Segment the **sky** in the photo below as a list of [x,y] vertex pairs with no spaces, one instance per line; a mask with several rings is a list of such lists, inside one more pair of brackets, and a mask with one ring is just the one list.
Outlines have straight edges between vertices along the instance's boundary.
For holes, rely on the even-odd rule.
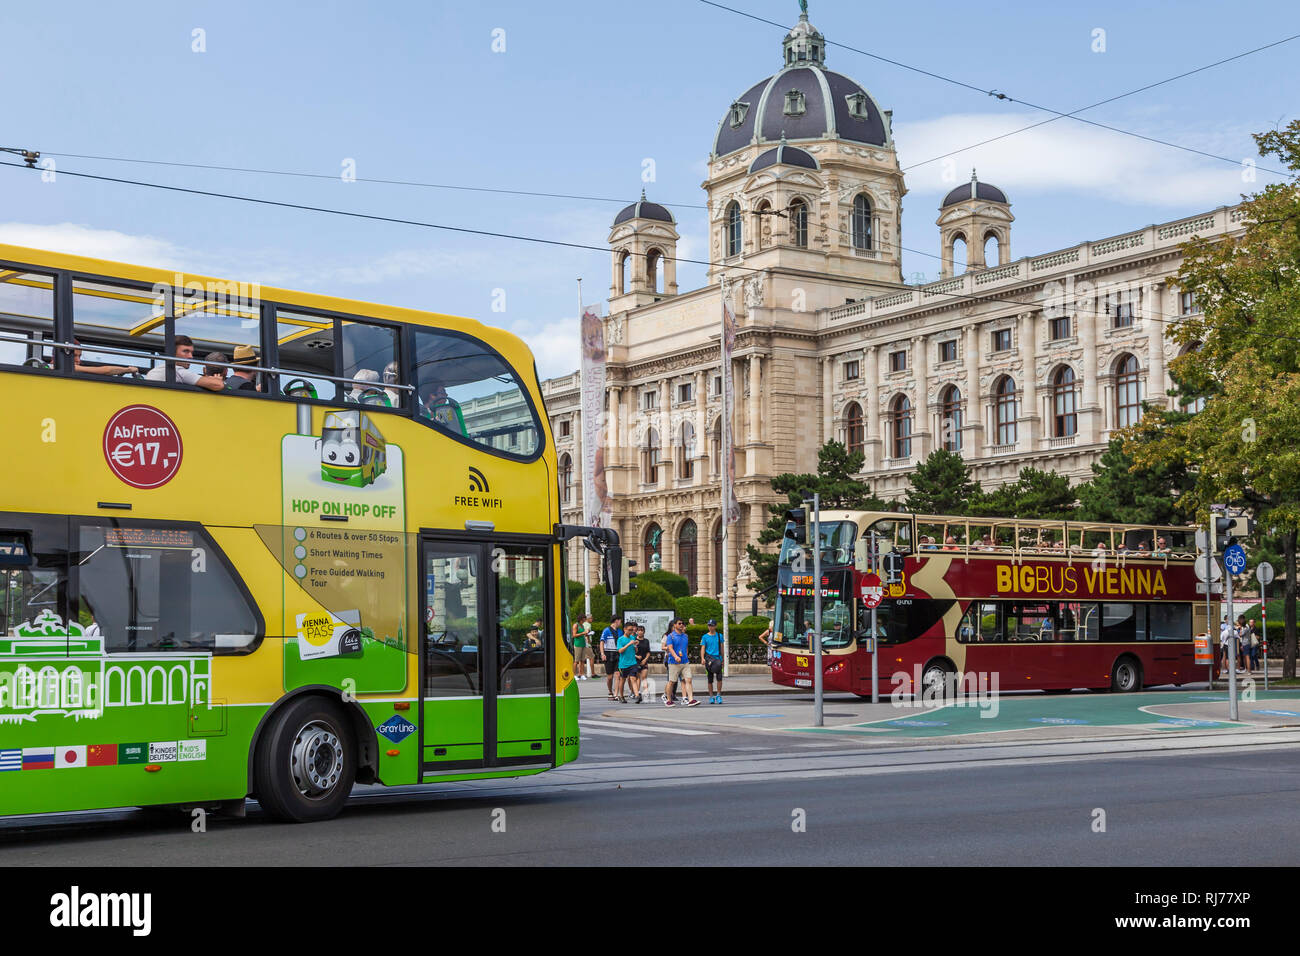
[[[513,330],[530,344],[544,378],[578,367],[578,278],[587,304],[608,296],[611,259],[605,245],[614,214],[641,193],[674,209],[685,259],[708,255],[701,184],[718,124],[733,98],[780,68],[783,30],[696,0],[527,2],[246,2],[64,2],[0,7],[0,76],[11,96],[0,129],[0,146],[35,149],[54,162],[54,178],[0,165],[0,241],[471,317]],[[1080,114],[1099,123],[1226,157],[1227,162],[1064,118],[971,150],[972,144],[1054,116],[1026,104],[1068,112],[1300,32],[1300,16],[1283,0],[1254,2],[931,3],[879,4],[851,0],[810,0],[809,17],[829,42],[826,67],[858,80],[893,117],[896,146],[907,176],[902,235],[905,279],[938,276],[937,203],[974,168],[1012,200],[1012,256],[1039,254],[1229,204],[1278,177],[1241,165],[1257,155],[1250,135],[1297,117],[1299,39]],[[586,250],[257,205],[61,175],[74,171],[588,245]],[[796,0],[732,0],[726,5],[790,26],[799,18]],[[427,184],[553,193],[585,198],[551,198],[433,187]],[[678,264],[681,291],[703,284],[703,265]],[[310,177],[166,166],[162,162],[314,174]],[[974,91],[895,64],[899,63],[968,83]]]

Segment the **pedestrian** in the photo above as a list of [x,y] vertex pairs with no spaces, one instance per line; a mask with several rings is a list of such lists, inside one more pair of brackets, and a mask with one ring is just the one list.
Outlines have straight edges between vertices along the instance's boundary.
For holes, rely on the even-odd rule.
[[649,661],[651,650],[644,625],[637,625],[637,633],[636,658],[638,667],[637,671],[638,693],[637,702],[641,702],[645,692],[645,688],[649,670]]
[[1256,626],[1256,622],[1252,620],[1249,624],[1248,638],[1249,642],[1249,652],[1251,667],[1252,671],[1257,670],[1260,663],[1259,659],[1260,651],[1260,636]]
[[1235,629],[1237,640],[1237,652],[1239,668],[1245,671],[1247,676],[1251,675],[1249,652],[1249,634],[1244,615],[1239,615],[1237,619],[1237,625]]
[[572,628],[572,634],[575,653],[575,671],[577,680],[588,680],[592,675],[592,650],[590,645],[591,631],[591,615],[579,615]]
[[[717,632],[716,620],[710,619],[707,623],[707,630],[701,638],[701,663],[706,672],[709,689],[710,704],[722,704],[722,686],[724,663],[722,652],[722,635]],[[716,680],[716,694],[713,688]]]
[[772,645],[770,639],[773,635],[773,629],[770,622],[765,622],[767,626],[764,631],[758,635],[758,640],[765,646],[766,659],[766,663],[770,666],[772,662]]
[[637,677],[638,666],[636,662],[636,624],[628,620],[624,626],[623,634],[617,638],[618,662],[617,688],[615,695],[619,702],[628,702],[624,694],[625,683],[630,689],[637,703],[641,702]]
[[1220,673],[1225,674],[1230,670],[1229,661],[1229,656],[1232,652],[1233,630],[1229,617],[1225,615],[1221,624],[1220,637],[1221,662]]
[[615,700],[614,685],[614,678],[618,670],[618,659],[617,644],[618,636],[621,632],[621,617],[615,616],[601,634],[601,640],[609,700]]
[[693,696],[691,684],[691,666],[688,655],[688,639],[685,622],[678,618],[673,621],[672,629],[667,638],[666,659],[668,663],[668,678],[665,705],[670,707],[676,705],[675,696],[676,687],[680,682],[685,699],[685,706],[696,706],[699,702]]

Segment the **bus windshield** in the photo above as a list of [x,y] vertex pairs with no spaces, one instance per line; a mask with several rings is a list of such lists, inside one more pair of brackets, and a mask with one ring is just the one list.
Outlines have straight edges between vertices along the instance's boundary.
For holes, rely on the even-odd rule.
[[[815,603],[811,576],[787,573],[782,578],[778,593],[777,625],[775,639],[777,643],[794,647],[810,647],[810,637],[815,621]],[[846,647],[853,639],[851,607],[848,599],[849,595],[850,571],[844,569],[823,574],[822,601],[822,644],[824,648]]]
[[[856,534],[856,524],[851,521],[828,521],[820,523],[819,534],[821,542],[821,561],[826,567],[852,564],[854,555],[854,541]],[[778,563],[785,566],[793,566],[801,553],[808,570],[811,571],[812,555],[791,538],[783,538]]]

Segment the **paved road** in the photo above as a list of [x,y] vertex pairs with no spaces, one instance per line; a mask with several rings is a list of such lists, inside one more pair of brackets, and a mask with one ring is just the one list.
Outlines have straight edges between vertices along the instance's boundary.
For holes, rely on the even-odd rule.
[[[1293,812],[1300,785],[1300,732],[1257,732],[1237,742],[1220,734],[1151,734],[1148,738],[959,746],[867,749],[854,739],[677,727],[677,734],[627,721],[589,717],[582,720],[584,756],[580,762],[539,777],[394,791],[360,787],[343,816],[309,827],[273,825],[253,809],[246,821],[210,818],[207,833],[191,833],[188,820],[158,822],[136,811],[60,815],[35,827],[14,820],[0,825],[0,865],[307,864],[341,865],[718,863],[731,865],[788,864],[1006,864],[1171,865],[1295,864],[1300,855],[1300,815]],[[1233,825],[1247,796],[1267,809],[1258,826]],[[1106,833],[1093,832],[1096,809],[1105,810]],[[793,830],[801,810],[805,832]]]

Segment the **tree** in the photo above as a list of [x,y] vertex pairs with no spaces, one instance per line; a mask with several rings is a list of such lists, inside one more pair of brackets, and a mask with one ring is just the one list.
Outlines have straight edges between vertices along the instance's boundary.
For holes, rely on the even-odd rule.
[[[1238,239],[1210,241],[1197,236],[1182,245],[1183,261],[1175,280],[1182,292],[1192,294],[1201,310],[1168,327],[1170,338],[1190,348],[1170,365],[1182,391],[1207,397],[1203,410],[1191,415],[1156,407],[1123,434],[1125,449],[1140,467],[1186,467],[1194,478],[1181,503],[1204,524],[1211,502],[1247,505],[1263,528],[1280,537],[1283,554],[1285,647],[1284,676],[1296,676],[1296,546],[1300,525],[1300,193],[1291,179],[1244,197],[1241,209],[1244,234]],[[1283,129],[1254,136],[1261,155],[1276,157],[1292,170],[1300,173],[1300,123],[1298,119]]]
[[1182,523],[1188,517],[1180,513],[1179,498],[1191,485],[1186,466],[1181,463],[1158,464],[1151,467],[1137,467],[1132,455],[1126,452],[1120,438],[1112,438],[1100,461],[1092,465],[1094,477],[1076,488],[1079,504],[1075,517],[1083,521],[1162,525]]
[[[782,540],[785,523],[785,511],[799,506],[814,493],[820,494],[822,509],[861,510],[883,510],[887,504],[872,494],[867,484],[853,477],[863,466],[864,454],[860,452],[849,453],[843,443],[830,440],[818,451],[818,474],[785,473],[773,477],[771,483],[774,491],[785,496],[785,501],[769,505],[770,519],[758,538],[759,545],[768,545]],[[775,587],[778,555],[747,543],[746,550],[753,569],[750,586],[757,591]]]
[[941,515],[964,515],[972,497],[982,494],[980,487],[971,477],[964,459],[958,453],[937,448],[919,465],[910,477],[910,486],[904,501],[906,510],[918,514]]
[[1052,520],[1064,520],[1073,516],[1077,494],[1065,476],[1024,466],[1015,482],[1009,483],[990,492],[979,491],[970,499],[969,514],[981,516]]

